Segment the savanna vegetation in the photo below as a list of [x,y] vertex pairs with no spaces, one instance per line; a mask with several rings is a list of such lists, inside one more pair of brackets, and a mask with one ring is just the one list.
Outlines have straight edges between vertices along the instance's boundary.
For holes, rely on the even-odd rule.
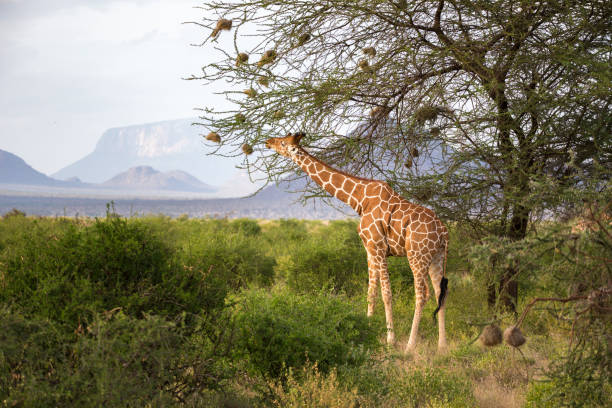
[[[268,0],[232,1],[206,0],[192,21],[203,28],[203,48],[216,58],[189,79],[212,83],[226,96],[228,109],[204,105],[200,122],[209,131],[210,151],[226,155],[246,153],[244,165],[253,176],[271,179],[305,177],[294,164],[263,148],[263,142],[271,136],[284,136],[289,132],[306,132],[303,143],[317,158],[357,176],[383,180],[405,197],[433,208],[443,220],[468,223],[480,230],[480,238],[492,234],[500,240],[520,241],[527,237],[529,222],[547,211],[565,206],[565,189],[608,181],[612,164],[612,103],[611,2],[602,0],[325,0]],[[517,270],[509,263],[489,285],[490,299],[510,310],[516,310],[519,286]],[[309,184],[307,195],[326,195],[315,183]]]
[[[0,404],[9,407],[79,406],[362,407],[506,407],[610,406],[612,349],[610,313],[610,225],[598,206],[582,232],[569,222],[542,222],[534,226],[521,245],[494,237],[476,241],[468,228],[450,224],[451,242],[447,276],[450,281],[447,321],[450,345],[449,354],[436,354],[436,325],[425,319],[417,352],[406,355],[400,351],[409,333],[414,301],[411,274],[405,259],[392,259],[390,264],[398,347],[384,347],[385,330],[381,301],[372,320],[366,318],[367,265],[354,220],[328,222],[287,220],[272,221],[196,219],[155,216],[125,219],[110,213],[104,219],[32,218],[14,210],[0,220]],[[528,341],[518,350],[505,344],[486,349],[477,339],[483,327],[493,322],[505,329],[518,323],[514,313],[495,313],[487,307],[488,284],[508,262],[520,269],[520,312],[533,298],[553,298],[565,301],[537,301],[519,326]],[[426,307],[430,316],[435,306],[431,301]]]

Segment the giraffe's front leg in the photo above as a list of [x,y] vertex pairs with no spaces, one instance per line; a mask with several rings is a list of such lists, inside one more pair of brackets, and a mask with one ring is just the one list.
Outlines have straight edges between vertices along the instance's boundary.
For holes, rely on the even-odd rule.
[[387,326],[387,344],[395,344],[395,339],[392,312],[392,297],[387,267],[386,250],[374,246],[366,247],[368,255],[369,281],[368,294],[368,316],[373,315],[378,280],[380,280],[381,286],[381,290],[385,311]]
[[368,285],[367,304],[367,316],[370,317],[373,315],[375,307],[376,299],[376,292],[378,284],[378,271],[370,256],[370,254],[368,251],[368,264],[369,280]]
[[392,345],[395,343],[394,327],[393,323],[392,308],[392,295],[388,271],[387,266],[387,261],[385,256],[383,256],[383,260],[380,264],[379,274],[380,278],[381,286],[381,290],[385,311],[387,326],[387,344]]

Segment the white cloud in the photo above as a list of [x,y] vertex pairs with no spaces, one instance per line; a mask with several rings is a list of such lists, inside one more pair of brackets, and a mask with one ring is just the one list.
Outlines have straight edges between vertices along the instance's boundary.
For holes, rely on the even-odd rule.
[[120,1],[32,0],[24,1],[0,0],[0,90],[0,148],[18,154],[40,171],[51,173],[90,152],[104,130],[114,126],[193,116],[193,109],[215,100],[215,105],[223,106],[223,99],[216,101],[211,88],[201,88],[200,84],[180,79],[196,72],[206,63],[207,53],[188,44],[200,42],[204,32],[195,26],[180,23],[197,19],[202,10],[192,8],[199,3],[194,0]]

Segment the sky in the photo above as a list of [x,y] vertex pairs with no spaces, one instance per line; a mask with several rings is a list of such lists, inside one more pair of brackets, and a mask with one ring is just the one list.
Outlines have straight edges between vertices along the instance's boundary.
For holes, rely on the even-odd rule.
[[181,24],[188,21],[199,21],[205,11],[196,8],[200,3],[196,0],[0,0],[0,149],[16,154],[37,170],[49,175],[90,153],[104,131],[112,127],[198,116],[194,108],[225,104],[223,97],[214,95],[214,88],[197,81],[186,81],[181,79],[200,72],[202,66],[213,59],[209,48],[192,46],[210,33],[192,24]]

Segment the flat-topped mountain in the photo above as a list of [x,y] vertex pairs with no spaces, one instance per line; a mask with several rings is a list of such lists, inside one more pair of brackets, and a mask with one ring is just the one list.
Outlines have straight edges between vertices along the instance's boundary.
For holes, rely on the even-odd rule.
[[149,166],[164,173],[178,169],[195,177],[208,185],[221,186],[234,177],[237,171],[235,167],[242,158],[212,156],[207,154],[211,150],[205,146],[202,136],[203,128],[192,125],[193,119],[180,119],[122,127],[112,128],[104,132],[92,153],[55,173],[53,177],[64,180],[73,177],[77,177],[85,182],[102,183],[131,168],[139,166]]
[[119,174],[100,185],[104,187],[124,189],[137,190],[169,190],[189,192],[212,192],[216,189],[183,171],[177,170],[166,172],[160,172],[149,166],[137,166]]

